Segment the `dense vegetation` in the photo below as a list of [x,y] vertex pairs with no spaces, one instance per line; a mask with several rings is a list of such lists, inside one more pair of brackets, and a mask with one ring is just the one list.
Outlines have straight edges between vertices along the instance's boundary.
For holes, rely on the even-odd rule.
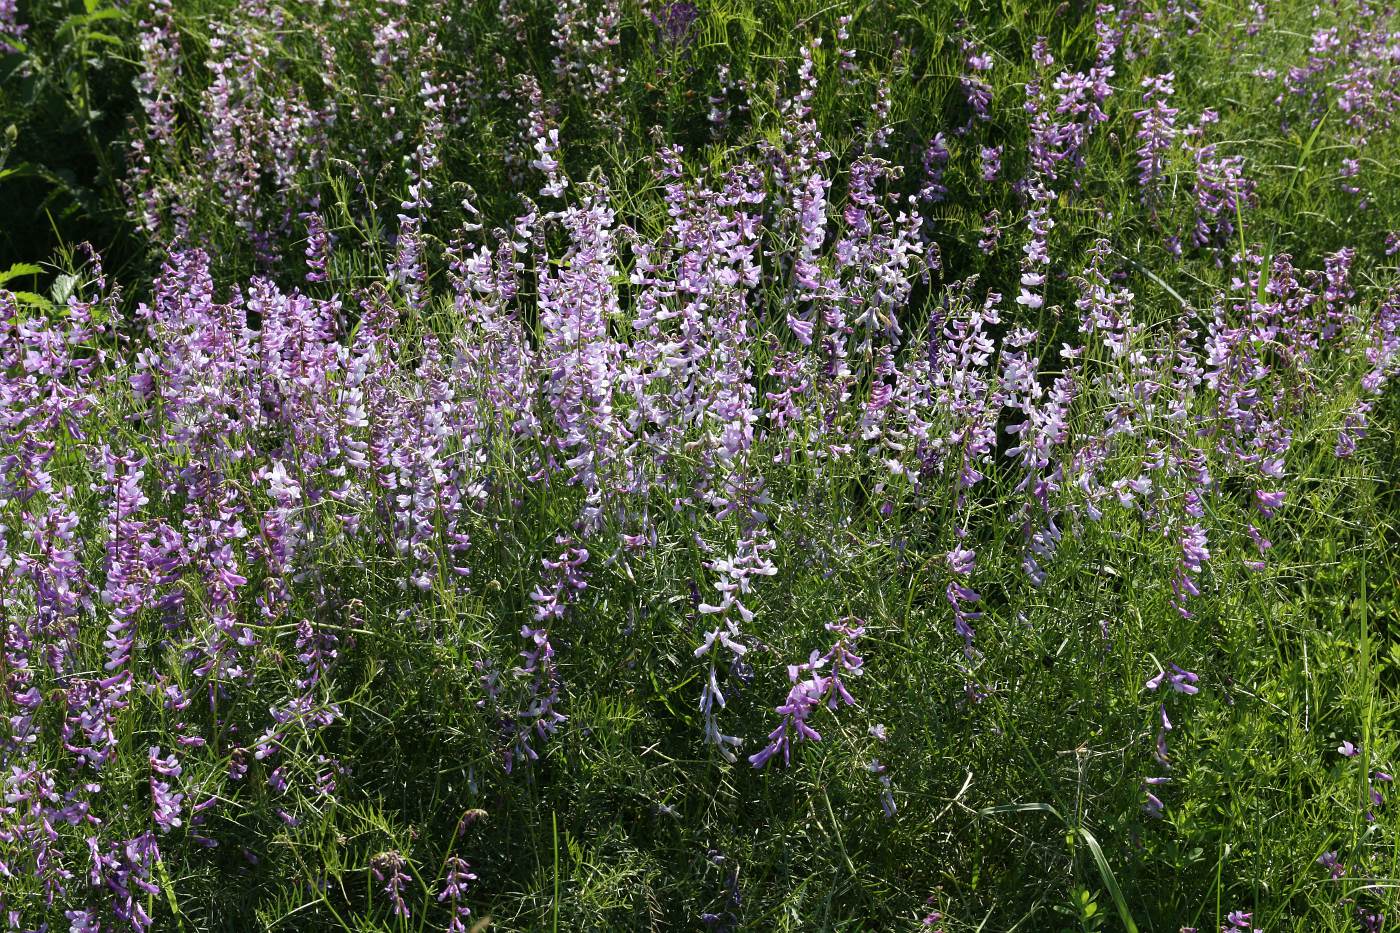
[[1018,0],[553,0],[82,0],[0,0],[0,922],[15,930],[472,930],[481,929],[1382,930],[1396,917],[1400,840],[1391,771],[1400,761],[1400,393],[1400,13],[1356,0],[1120,0],[1115,4]]

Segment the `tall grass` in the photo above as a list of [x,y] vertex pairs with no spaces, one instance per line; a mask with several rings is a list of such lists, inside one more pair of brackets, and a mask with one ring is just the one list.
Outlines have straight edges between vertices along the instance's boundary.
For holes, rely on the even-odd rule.
[[1390,775],[1397,755],[1400,292],[1396,292],[1398,47],[1393,12],[1361,4],[924,2],[498,3],[286,2],[1,3],[0,123],[15,123],[1,150],[0,280],[0,709],[0,913],[14,929],[335,930],[521,929],[1378,930],[1394,920],[1400,869]]

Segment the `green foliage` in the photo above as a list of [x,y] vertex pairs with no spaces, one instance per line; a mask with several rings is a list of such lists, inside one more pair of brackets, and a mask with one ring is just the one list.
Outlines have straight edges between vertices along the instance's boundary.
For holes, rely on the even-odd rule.
[[[1262,929],[1356,930],[1351,900],[1395,914],[1400,862],[1395,805],[1368,810],[1368,773],[1400,763],[1400,399],[1391,386],[1355,459],[1334,458],[1335,423],[1361,390],[1343,389],[1298,419],[1294,443],[1307,493],[1289,505],[1264,573],[1221,561],[1204,577],[1198,618],[1180,618],[1167,585],[1176,551],[1122,514],[1067,538],[1043,588],[1025,581],[1011,534],[981,542],[978,697],[971,697],[937,569],[955,539],[953,503],[878,513],[870,475],[799,462],[774,470],[775,534],[790,545],[762,599],[763,645],[753,652],[754,685],[730,710],[751,737],[770,728],[789,662],[817,648],[822,624],[850,613],[869,623],[857,716],[818,718],[826,742],[802,746],[790,770],[727,765],[701,748],[690,590],[704,581],[703,557],[688,541],[705,519],[663,521],[666,546],[608,567],[556,636],[563,683],[609,684],[607,693],[565,693],[569,721],[528,774],[505,776],[479,701],[482,664],[514,662],[539,559],[578,514],[575,491],[535,486],[498,464],[518,487],[520,507],[484,517],[470,594],[403,591],[394,554],[331,544],[316,555],[327,586],[356,600],[333,617],[303,593],[295,609],[343,640],[335,681],[346,716],[334,728],[286,737],[286,756],[313,786],[318,755],[353,763],[338,803],[272,797],[265,765],[253,762],[247,792],[205,832],[252,846],[171,841],[158,896],[161,929],[422,930],[445,924],[433,885],[450,855],[465,852],[478,876],[473,911],[494,929],[694,929],[703,913],[761,930],[917,929],[936,904],[945,930],[1218,930],[1230,909],[1252,909]],[[1021,110],[1037,35],[1062,63],[1093,62],[1093,5],[987,0],[883,0],[835,6],[802,0],[718,0],[703,7],[686,43],[664,44],[640,4],[628,4],[616,55],[626,74],[604,110],[551,69],[553,3],[517,3],[524,24],[507,24],[495,2],[436,7],[410,21],[414,62],[456,67],[479,83],[458,88],[434,180],[440,206],[428,226],[432,301],[406,327],[452,333],[442,253],[467,223],[508,225],[539,180],[522,167],[518,74],[536,75],[568,142],[561,155],[573,184],[605,177],[620,217],[644,238],[665,229],[666,201],[655,174],[657,139],[682,145],[685,166],[713,178],[779,137],[802,46],[822,34],[814,111],[827,145],[842,165],[869,139],[877,96],[887,94],[899,193],[917,192],[923,146],[968,117],[958,86],[965,37],[995,51],[994,112],[982,144],[1004,144],[1007,176],[1021,173],[1028,139]],[[191,208],[189,237],[212,253],[220,287],[258,273],[317,292],[361,290],[384,278],[405,187],[402,169],[428,115],[417,86],[364,68],[377,6],[286,0],[276,28],[221,0],[196,0],[174,11],[183,50],[176,139],[153,157],[153,176]],[[1133,117],[1143,76],[1174,68],[1183,115],[1219,108],[1219,137],[1258,183],[1257,207],[1240,218],[1239,240],[1307,269],[1345,243],[1365,249],[1375,276],[1359,302],[1373,302],[1397,271],[1380,253],[1384,234],[1400,225],[1400,133],[1370,140],[1365,199],[1338,190],[1339,167],[1358,150],[1336,112],[1317,120],[1250,76],[1257,67],[1305,59],[1312,22],[1305,4],[1282,4],[1258,38],[1219,37],[1248,5],[1209,3],[1200,29],[1121,67],[1109,120],[1087,147],[1080,191],[1060,216],[1051,304],[1073,307],[1070,281],[1095,239],[1111,241],[1153,326],[1205,310],[1236,269],[1206,249],[1175,259],[1160,230],[1189,229],[1191,164],[1167,166],[1169,198],[1152,218],[1139,207]],[[107,251],[130,304],[143,297],[172,230],[141,228],[122,186],[140,108],[131,84],[141,56],[132,35],[145,6],[35,0],[22,48],[0,60],[0,281],[34,314],[56,314],[70,296],[91,291],[73,264],[33,265],[84,239]],[[202,190],[209,23],[218,20],[265,45],[268,88],[338,109],[320,162],[298,165],[284,186],[260,174],[254,195],[274,248],[261,257],[226,192]],[[980,248],[986,215],[1020,209],[1008,186],[981,186],[974,150],[956,143],[934,229],[946,281],[972,276],[1014,295],[1022,239]],[[1171,803],[1160,821],[1142,812],[1159,701],[1142,682],[1171,662],[1202,673],[1202,689],[1173,733]],[[169,713],[155,698],[133,699],[129,747],[104,780],[129,802],[132,832],[150,815],[145,749],[170,733]],[[262,711],[296,678],[293,626],[250,623],[260,638],[257,686],[230,701]],[[304,283],[305,224],[294,212],[315,202],[336,238],[329,284]],[[408,866],[412,918],[394,917],[371,870],[390,854]],[[840,13],[851,13],[855,75],[843,78],[829,40]],[[893,774],[898,818],[886,819],[869,761],[877,752]],[[1017,502],[989,496],[969,506],[1006,527]],[[723,127],[706,117],[726,80],[737,104]],[[1351,872],[1334,882],[1316,859],[1341,850]],[[1318,385],[1355,386],[1358,371],[1309,372]],[[1052,335],[1073,326],[1046,311],[1025,320]],[[923,327],[939,292],[930,284],[908,329]],[[1241,495],[1226,517],[1241,538],[1249,517]],[[845,538],[824,539],[833,513],[845,519]],[[64,481],[94,481],[74,459]],[[1357,742],[1364,757],[1339,757],[1341,742]],[[140,447],[139,424],[121,441]]]
[[10,44],[15,50],[6,55],[0,42],[0,175],[0,198],[5,205],[5,220],[0,226],[0,266],[24,258],[47,258],[63,245],[88,240],[103,249],[114,269],[129,258],[133,246],[120,185],[125,173],[123,139],[134,108],[131,17],[124,4],[96,0],[35,0],[20,5],[20,15],[29,28]]

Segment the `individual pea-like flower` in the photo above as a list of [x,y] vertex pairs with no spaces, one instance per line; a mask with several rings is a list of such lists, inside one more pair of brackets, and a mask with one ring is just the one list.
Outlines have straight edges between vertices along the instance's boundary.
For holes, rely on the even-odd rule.
[[1247,931],[1247,933],[1264,933],[1261,929],[1252,926],[1252,913],[1239,910],[1233,910],[1227,916],[1227,925],[1222,927],[1222,933],[1231,933],[1231,931]]
[[1150,691],[1155,691],[1161,687],[1164,682],[1174,691],[1190,695],[1198,694],[1199,689],[1196,685],[1199,680],[1199,676],[1172,663],[1169,671],[1165,669],[1145,682],[1145,688]]
[[881,785],[880,797],[882,811],[886,818],[892,818],[896,815],[898,808],[893,793],[892,778],[888,771],[888,766],[876,758],[871,760],[866,769],[876,776]]
[[1145,779],[1143,786],[1145,801],[1143,805],[1143,810],[1149,817],[1158,818],[1163,816],[1165,809],[1165,803],[1149,788],[1166,783],[1171,779],[1165,777],[1157,776]]
[[1316,859],[1317,864],[1326,869],[1333,880],[1337,880],[1344,876],[1346,872],[1346,868],[1335,849],[1324,853]]

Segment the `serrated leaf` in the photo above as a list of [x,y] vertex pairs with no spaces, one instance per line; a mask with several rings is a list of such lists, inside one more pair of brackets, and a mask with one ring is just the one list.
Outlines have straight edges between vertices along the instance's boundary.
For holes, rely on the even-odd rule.
[[72,294],[79,278],[74,274],[65,273],[58,275],[50,290],[50,296],[55,304],[64,304]]
[[48,299],[41,295],[32,292],[24,291],[17,291],[11,293],[18,300],[22,303],[43,310],[48,311],[53,309],[53,304]]
[[[29,276],[42,274],[43,270],[40,266],[29,263],[15,263],[7,270],[0,273],[0,286],[13,279],[23,276]],[[1,173],[0,177],[4,177]]]

